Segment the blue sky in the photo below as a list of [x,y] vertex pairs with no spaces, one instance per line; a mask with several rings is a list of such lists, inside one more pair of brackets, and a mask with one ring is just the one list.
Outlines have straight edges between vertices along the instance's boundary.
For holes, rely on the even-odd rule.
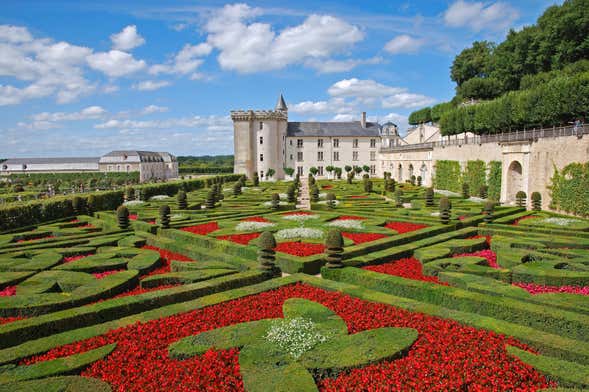
[[178,155],[231,154],[233,147],[230,109],[272,109],[280,92],[285,95],[291,120],[354,120],[365,110],[370,120],[393,121],[405,131],[407,115],[414,109],[451,99],[454,89],[448,70],[455,55],[475,40],[501,41],[509,29],[531,24],[553,1],[528,0],[507,2],[497,1],[302,1],[286,3],[255,1],[244,3],[167,0],[87,1],[3,0],[0,20],[0,157],[71,156],[98,156],[114,149],[136,149],[168,151]]

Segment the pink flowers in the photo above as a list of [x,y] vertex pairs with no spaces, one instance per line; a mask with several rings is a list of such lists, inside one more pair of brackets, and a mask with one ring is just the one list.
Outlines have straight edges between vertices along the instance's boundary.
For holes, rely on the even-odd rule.
[[4,297],[17,295],[16,294],[16,286],[7,286],[7,287],[1,290],[0,291],[0,297]]
[[452,257],[460,257],[475,256],[482,257],[486,259],[487,259],[489,267],[496,269],[502,268],[498,265],[497,261],[497,257],[495,253],[489,249],[485,249],[487,250],[483,250],[475,252],[455,255]]
[[546,286],[533,283],[515,282],[513,285],[524,289],[533,295],[547,293],[561,293],[576,294],[580,295],[589,296],[589,286]]

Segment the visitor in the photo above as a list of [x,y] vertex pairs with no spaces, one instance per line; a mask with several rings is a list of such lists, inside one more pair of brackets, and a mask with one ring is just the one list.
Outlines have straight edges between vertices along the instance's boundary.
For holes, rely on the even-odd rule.
[[581,138],[583,134],[583,131],[584,125],[581,119],[580,120],[579,118],[574,121],[574,125],[573,130],[575,135],[579,138]]

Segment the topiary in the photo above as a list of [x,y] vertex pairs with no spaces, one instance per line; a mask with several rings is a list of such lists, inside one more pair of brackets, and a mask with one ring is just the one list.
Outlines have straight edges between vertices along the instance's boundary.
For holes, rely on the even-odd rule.
[[442,224],[448,224],[450,219],[451,205],[450,201],[447,197],[443,196],[445,197],[440,198],[439,206],[440,210],[440,220]]
[[309,174],[308,178],[308,182],[309,186],[315,185],[316,180],[315,179],[313,175],[311,174]]
[[493,217],[493,213],[495,205],[495,203],[491,201],[487,201],[485,204],[483,209],[484,219],[485,222],[489,223],[492,221]]
[[223,190],[221,182],[216,185],[216,200],[219,201],[223,200],[224,198]]
[[86,208],[87,208],[87,212],[89,215],[93,215],[93,214],[97,209],[97,207],[96,196],[92,194],[88,196]]
[[295,203],[296,201],[296,190],[294,184],[290,184],[287,190],[287,201],[290,203]]
[[418,186],[422,186],[422,178],[423,177],[419,176],[417,178],[417,184]]
[[259,176],[257,172],[254,172],[253,179],[253,184],[255,187],[259,186]]
[[484,185],[482,185],[479,189],[479,197],[483,199],[487,199],[488,195],[488,186]]
[[326,257],[326,264],[327,268],[341,268],[344,266],[342,261],[343,257],[343,253],[344,241],[340,231],[336,229],[331,229],[327,234],[325,244],[327,256]]
[[518,191],[516,194],[516,205],[519,207],[525,207],[526,205],[527,194],[523,191]]
[[273,193],[272,195],[271,204],[271,208],[274,210],[278,210],[280,205],[280,197],[278,193]]
[[372,181],[368,179],[364,179],[363,183],[364,187],[364,192],[367,193],[371,193],[373,189],[373,185]]
[[239,196],[241,193],[241,184],[239,181],[235,183],[233,187],[233,196]]
[[187,209],[188,205],[187,200],[187,196],[185,191],[179,191],[177,195],[178,207],[179,209],[183,210]]
[[336,207],[336,195],[333,193],[331,192],[326,195],[326,198],[328,207],[332,208],[332,209]]
[[260,264],[259,268],[263,271],[268,272],[274,272],[277,268],[275,264],[275,255],[276,241],[273,234],[269,231],[264,231],[260,236],[258,240],[258,245],[259,249],[258,254],[258,261]]
[[159,211],[160,222],[162,226],[162,228],[169,228],[170,222],[170,216],[171,210],[169,206],[167,205],[164,205],[160,206]]
[[311,195],[311,202],[318,202],[319,200],[319,190],[317,186],[317,185],[314,184],[311,188],[310,197]]
[[207,194],[207,196],[205,201],[205,205],[207,209],[211,209],[215,208],[216,199],[216,195],[214,190],[212,188]]
[[413,185],[417,184],[416,183],[416,177],[415,175],[411,175],[410,179],[410,183]]
[[462,186],[462,195],[463,199],[467,199],[470,198],[470,188],[468,183],[463,183]]
[[426,189],[425,196],[425,205],[428,207],[430,207],[434,205],[434,189],[431,187],[430,187]]
[[387,192],[391,192],[391,193],[395,191],[395,180],[391,178],[388,178],[385,182],[385,189]]
[[542,197],[540,193],[538,192],[533,192],[531,196],[532,202],[532,209],[535,211],[541,211],[542,207]]
[[135,191],[133,187],[127,187],[125,191],[125,200],[129,201],[130,200],[134,200],[135,198]]
[[127,229],[129,226],[129,211],[127,207],[122,205],[117,208],[116,214],[117,213],[118,226],[122,229]]
[[72,200],[72,207],[75,215],[79,215],[83,213],[84,211],[84,201],[81,197],[77,196],[75,196]]
[[398,189],[395,193],[395,204],[397,208],[403,207],[403,191],[400,189]]
[[349,172],[347,175],[347,182],[348,184],[352,184],[353,182],[354,176],[355,176],[354,172]]

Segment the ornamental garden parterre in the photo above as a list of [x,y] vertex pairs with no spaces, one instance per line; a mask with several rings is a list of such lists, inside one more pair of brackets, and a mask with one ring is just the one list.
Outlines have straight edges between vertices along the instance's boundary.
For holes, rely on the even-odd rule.
[[317,181],[310,210],[296,209],[290,182],[256,182],[234,175],[137,186],[137,192],[111,191],[91,196],[25,203],[1,211],[0,260],[0,391],[348,391],[531,391],[589,387],[589,220],[514,206],[501,206],[484,199],[450,193],[438,193],[410,183],[396,184],[377,179]]

